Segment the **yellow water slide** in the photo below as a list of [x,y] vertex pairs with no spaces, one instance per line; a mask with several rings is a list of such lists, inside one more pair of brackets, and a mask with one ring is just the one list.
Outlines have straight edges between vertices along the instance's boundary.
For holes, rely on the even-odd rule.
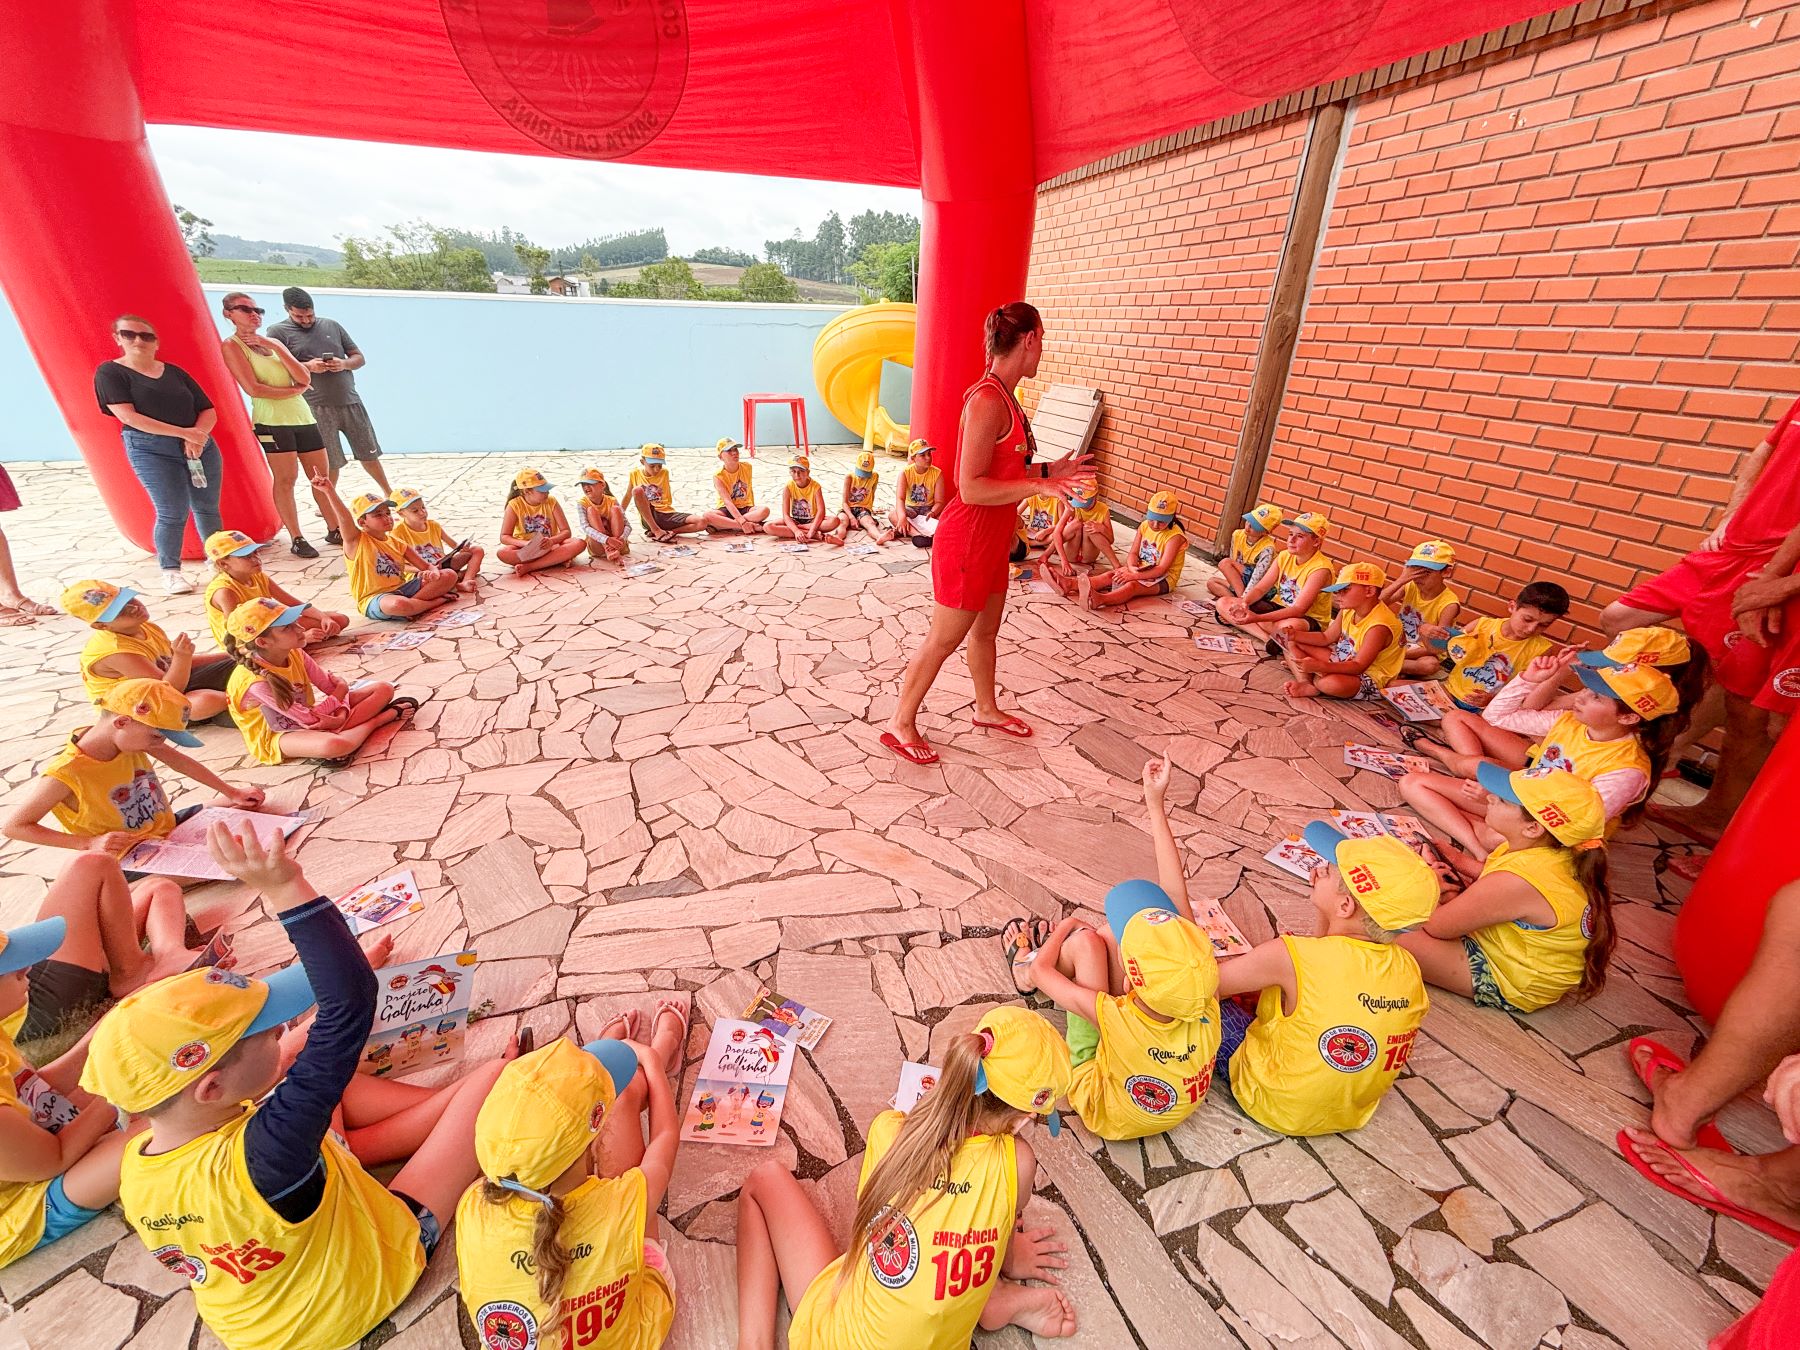
[[885,361],[913,367],[917,307],[913,304],[882,301],[850,310],[827,325],[816,338],[813,354],[814,378],[824,402],[836,418],[852,430],[862,429],[865,450],[875,448],[904,451],[910,440],[909,426],[895,422],[880,402],[882,369]]

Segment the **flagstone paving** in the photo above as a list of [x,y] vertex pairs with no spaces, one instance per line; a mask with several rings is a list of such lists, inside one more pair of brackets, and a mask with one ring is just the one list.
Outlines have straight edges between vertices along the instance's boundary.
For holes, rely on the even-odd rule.
[[[1194,621],[1166,600],[1093,616],[1041,592],[1015,594],[1001,639],[1003,699],[1037,726],[1025,743],[972,730],[967,669],[948,665],[920,724],[944,757],[934,768],[899,763],[875,739],[930,610],[927,556],[910,548],[786,554],[762,538],[746,556],[702,540],[694,557],[664,558],[640,536],[634,550],[663,570],[634,580],[602,566],[485,583],[477,622],[438,629],[420,649],[359,655],[341,641],[323,654],[330,667],[431,697],[409,728],[378,738],[350,768],[248,767],[230,727],[204,727],[201,758],[232,778],[265,784],[274,806],[324,812],[298,855],[317,885],[332,894],[406,864],[422,886],[425,910],[392,926],[401,961],[471,945],[481,953],[471,1054],[495,1052],[519,1025],[591,1036],[611,1012],[681,990],[696,1003],[690,1060],[714,1018],[739,1014],[763,979],[838,1020],[799,1066],[776,1148],[683,1147],[663,1221],[682,1291],[672,1346],[711,1350],[732,1342],[731,1199],[750,1167],[773,1155],[834,1196],[833,1221],[845,1221],[867,1123],[892,1095],[902,1057],[923,1057],[993,1004],[1016,1001],[994,936],[1009,914],[1094,914],[1109,885],[1153,868],[1136,777],[1146,757],[1167,751],[1177,768],[1169,801],[1196,892],[1219,897],[1252,942],[1310,921],[1303,886],[1261,860],[1274,837],[1324,810],[1393,808],[1394,785],[1341,763],[1346,740],[1394,743],[1361,709],[1289,704],[1274,664],[1193,649]],[[1671,920],[1688,886],[1666,867],[1685,850],[1639,828],[1614,845],[1622,937],[1607,993],[1585,1005],[1514,1018],[1438,992],[1408,1073],[1366,1129],[1344,1137],[1281,1141],[1238,1114],[1223,1092],[1165,1139],[1105,1146],[1078,1128],[1037,1145],[1043,1163],[1031,1213],[1069,1236],[1083,1347],[1698,1347],[1759,1295],[1782,1252],[1771,1240],[1651,1189],[1612,1152],[1614,1131],[1645,1119],[1645,1096],[1623,1059],[1628,1036],[1653,1029],[1685,1054],[1700,1034],[1670,959]],[[213,1346],[192,1306],[111,1215],[0,1273],[30,1345]],[[78,465],[15,471],[27,508],[3,519],[29,589],[44,599],[89,574],[137,584],[164,626],[204,635],[200,596],[163,598],[151,562],[118,540]],[[5,786],[16,788],[85,715],[73,666],[85,630],[61,617],[0,639]],[[454,533],[490,538],[517,456],[390,456],[396,485],[417,485]],[[229,928],[253,971],[292,957],[266,907],[232,883],[189,891],[196,920]],[[389,1329],[398,1347],[474,1343],[455,1303],[449,1242]],[[64,854],[0,848],[0,925],[28,920]],[[269,569],[297,595],[347,609],[341,557],[303,564],[276,548]],[[1772,1115],[1747,1100],[1725,1114],[1725,1132],[1747,1150],[1780,1142]],[[674,452],[678,499],[699,502],[712,455]],[[559,483],[596,457],[622,485],[628,456],[537,458]],[[765,503],[777,497],[784,459],[766,454],[756,476]],[[814,460],[832,496],[850,455],[825,449]],[[977,1343],[1020,1348],[1031,1339],[1012,1329]]]

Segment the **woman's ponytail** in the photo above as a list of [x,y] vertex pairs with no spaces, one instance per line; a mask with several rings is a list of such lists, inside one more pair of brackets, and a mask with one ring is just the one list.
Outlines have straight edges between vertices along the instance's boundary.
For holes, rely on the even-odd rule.
[[1041,318],[1037,309],[1027,302],[1016,301],[997,307],[987,315],[984,327],[985,350],[988,360],[1010,353],[1025,337],[1041,329]]

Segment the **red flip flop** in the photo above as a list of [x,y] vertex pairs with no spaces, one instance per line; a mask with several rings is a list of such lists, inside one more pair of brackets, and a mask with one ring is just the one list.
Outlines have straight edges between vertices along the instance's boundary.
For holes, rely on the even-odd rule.
[[892,732],[883,732],[878,742],[897,756],[910,763],[920,766],[927,766],[938,763],[939,755],[923,742],[903,743]]
[[1703,1197],[1677,1186],[1654,1171],[1639,1152],[1636,1142],[1624,1131],[1620,1131],[1615,1141],[1623,1157],[1640,1175],[1658,1188],[1700,1207],[1735,1219],[1791,1247],[1800,1247],[1800,1232],[1734,1204],[1681,1153],[1666,1145],[1658,1144],[1706,1193]]
[[[1654,1092],[1651,1080],[1652,1070],[1661,1067],[1679,1072],[1687,1067],[1686,1063],[1670,1049],[1653,1038],[1641,1036],[1632,1038],[1627,1047],[1628,1062],[1645,1086]],[[1699,1146],[1725,1153],[1736,1153],[1715,1124],[1706,1121],[1695,1130],[1695,1137]],[[1652,1053],[1640,1063],[1637,1053],[1641,1046]]]
[[1018,739],[1030,739],[1034,734],[1033,729],[1021,719],[1010,715],[1000,722],[987,722],[973,718],[972,723],[976,728],[990,730]]

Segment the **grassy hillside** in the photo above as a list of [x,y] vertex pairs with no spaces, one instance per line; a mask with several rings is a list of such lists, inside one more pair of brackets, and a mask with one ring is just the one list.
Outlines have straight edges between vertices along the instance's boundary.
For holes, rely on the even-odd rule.
[[[855,287],[796,279],[803,300],[856,305],[859,299]],[[737,284],[744,269],[728,265],[705,263],[689,263],[695,277],[704,286],[732,286]],[[599,270],[595,275],[616,282],[636,281],[641,268],[640,264]]]
[[231,284],[298,285],[309,288],[345,285],[342,268],[289,266],[268,263],[210,258],[199,258],[195,264],[202,281]]

